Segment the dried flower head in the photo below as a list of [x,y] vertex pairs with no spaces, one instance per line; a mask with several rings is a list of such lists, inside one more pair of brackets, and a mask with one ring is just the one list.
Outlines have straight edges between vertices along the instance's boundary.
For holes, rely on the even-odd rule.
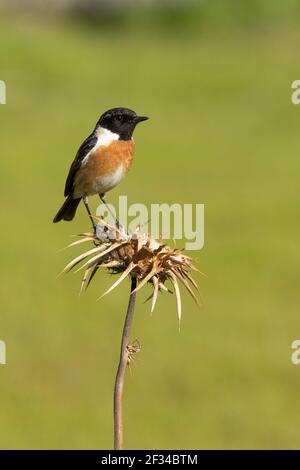
[[198,302],[193,288],[198,290],[197,284],[190,274],[191,269],[198,271],[192,263],[192,258],[183,254],[181,249],[170,247],[156,240],[150,235],[142,234],[138,228],[133,234],[127,234],[124,229],[112,226],[101,220],[97,226],[96,234],[90,233],[79,234],[80,239],[70,244],[69,247],[88,242],[94,243],[94,247],[73,259],[64,269],[64,273],[70,271],[77,265],[81,264],[77,271],[84,270],[81,286],[81,290],[86,289],[100,267],[107,268],[111,273],[120,274],[117,280],[100,298],[109,293],[116,287],[128,276],[136,277],[138,282],[135,293],[148,283],[152,286],[152,293],[146,300],[152,299],[151,313],[154,310],[159,292],[164,291],[174,293],[165,285],[168,280],[173,287],[177,302],[178,318],[181,319],[181,296],[178,281],[182,283],[197,304]]

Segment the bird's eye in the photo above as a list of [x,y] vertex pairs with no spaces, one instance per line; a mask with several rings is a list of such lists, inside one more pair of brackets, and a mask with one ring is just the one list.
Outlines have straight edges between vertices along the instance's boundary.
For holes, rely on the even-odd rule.
[[120,121],[122,120],[122,115],[117,115],[116,118],[119,122]]

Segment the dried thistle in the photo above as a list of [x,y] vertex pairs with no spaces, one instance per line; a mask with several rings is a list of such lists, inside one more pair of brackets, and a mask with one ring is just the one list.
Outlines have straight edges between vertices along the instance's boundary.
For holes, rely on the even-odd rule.
[[178,281],[182,283],[194,300],[198,304],[197,297],[193,289],[198,290],[197,285],[190,273],[191,270],[198,271],[192,263],[192,258],[183,254],[181,249],[169,246],[155,240],[152,236],[141,233],[138,229],[132,234],[128,235],[123,229],[118,229],[101,220],[97,227],[97,233],[84,233],[79,235],[80,239],[70,244],[69,247],[90,241],[96,245],[74,259],[63,269],[66,273],[81,264],[76,272],[83,270],[84,272],[81,284],[81,291],[87,288],[100,267],[105,268],[111,273],[120,275],[116,282],[98,298],[101,298],[109,293],[115,288],[128,276],[135,277],[138,285],[132,293],[141,290],[148,282],[152,287],[152,293],[146,300],[152,300],[151,313],[154,310],[159,292],[164,291],[173,293],[165,284],[169,280],[175,292],[177,303],[178,319],[181,320],[181,296]]
[[120,358],[114,388],[114,449],[123,450],[123,398],[124,382],[126,369],[130,367],[136,353],[140,352],[141,348],[140,343],[136,340],[130,343],[129,339],[135,304],[136,292],[142,289],[148,283],[152,288],[152,292],[146,300],[152,300],[151,312],[154,311],[159,291],[173,293],[165,284],[169,281],[174,290],[176,298],[179,323],[181,318],[181,298],[178,280],[185,287],[196,303],[198,303],[196,295],[193,289],[198,290],[196,283],[190,274],[191,270],[199,271],[193,266],[191,257],[184,255],[180,249],[170,247],[156,240],[152,236],[141,233],[138,228],[133,234],[127,234],[124,229],[114,227],[101,220],[97,227],[96,233],[84,233],[79,235],[79,239],[69,245],[69,247],[89,242],[93,243],[94,247],[76,257],[64,268],[63,272],[68,272],[74,268],[78,267],[76,272],[82,270],[83,274],[80,291],[87,288],[100,268],[106,268],[109,272],[120,275],[117,280],[100,298],[109,293],[116,287],[128,276],[131,280],[131,286],[128,306],[124,324],[121,343]]

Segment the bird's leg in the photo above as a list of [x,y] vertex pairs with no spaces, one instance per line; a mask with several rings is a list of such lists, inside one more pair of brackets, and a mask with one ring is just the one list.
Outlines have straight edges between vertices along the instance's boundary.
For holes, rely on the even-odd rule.
[[106,202],[104,198],[104,194],[99,194],[99,196],[101,200],[112,217],[115,221],[116,225],[118,229],[123,229],[122,223],[121,225],[119,221],[116,217],[112,211],[110,207]]
[[88,214],[91,221],[94,232],[95,234],[96,232],[96,225],[95,223],[89,207],[88,202],[88,198],[87,196],[83,196],[83,202],[86,208]]

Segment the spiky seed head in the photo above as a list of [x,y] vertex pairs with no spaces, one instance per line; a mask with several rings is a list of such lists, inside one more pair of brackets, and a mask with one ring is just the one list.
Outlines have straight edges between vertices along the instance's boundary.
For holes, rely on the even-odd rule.
[[173,287],[177,302],[178,319],[181,320],[181,296],[178,281],[184,286],[198,305],[198,300],[193,288],[198,289],[196,283],[190,274],[191,270],[197,270],[192,262],[192,258],[184,254],[181,249],[170,247],[158,241],[150,235],[142,233],[138,229],[132,234],[127,234],[124,229],[119,229],[108,224],[103,219],[97,226],[96,234],[86,233],[79,235],[80,239],[76,242],[71,243],[69,247],[82,243],[89,242],[94,243],[94,247],[76,257],[64,268],[64,272],[68,272],[76,266],[80,265],[77,271],[84,270],[81,286],[81,290],[86,289],[100,267],[105,268],[112,273],[121,274],[117,280],[101,297],[109,293],[116,287],[128,276],[133,276],[137,278],[138,284],[135,290],[137,292],[147,284],[152,285],[152,293],[147,300],[152,300],[151,313],[154,310],[159,292],[164,291],[174,293],[164,285],[169,281]]

